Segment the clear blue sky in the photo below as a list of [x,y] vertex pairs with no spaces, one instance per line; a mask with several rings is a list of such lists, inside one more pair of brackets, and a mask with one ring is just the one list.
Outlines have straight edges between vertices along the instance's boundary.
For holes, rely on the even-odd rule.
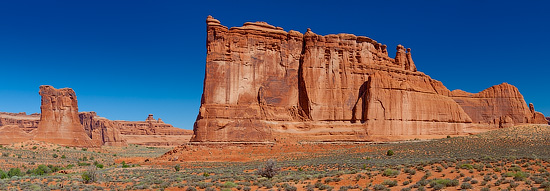
[[76,90],[80,111],[96,111],[99,115],[115,120],[144,120],[150,113],[177,127],[191,129],[199,109],[205,66],[206,16],[211,15],[218,19],[226,26],[240,26],[247,21],[265,21],[273,25],[304,32],[309,28],[318,34],[350,33],[370,37],[388,46],[389,54],[394,57],[396,44],[401,44],[412,49],[413,58],[419,70],[444,83],[449,90],[460,89],[471,92],[477,92],[496,84],[507,82],[518,87],[528,103],[533,102],[537,110],[550,116],[549,88],[550,46],[550,4],[546,1],[513,2],[495,1],[315,1],[308,2],[296,1],[207,1],[203,3],[189,3],[185,1],[104,1],[98,0],[84,1],[30,1],[0,1],[0,76],[2,80],[0,87],[0,111],[36,113],[40,111],[40,97],[37,90],[40,85],[52,85],[57,88],[69,87]]

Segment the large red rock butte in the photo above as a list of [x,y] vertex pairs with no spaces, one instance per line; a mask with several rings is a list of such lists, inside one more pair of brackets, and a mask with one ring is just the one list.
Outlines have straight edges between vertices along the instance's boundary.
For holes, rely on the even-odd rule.
[[349,34],[317,35],[309,29],[305,34],[291,30],[287,31],[264,22],[246,23],[241,27],[226,27],[209,15],[207,19],[207,53],[204,86],[200,109],[194,128],[193,142],[276,142],[280,143],[302,141],[369,141],[397,139],[413,136],[466,134],[477,128],[488,129],[527,123],[547,123],[542,114],[528,107],[519,91],[514,86],[504,83],[475,94],[456,90],[451,92],[440,82],[417,70],[411,54],[411,49],[398,44],[395,59],[388,55],[387,46],[367,37]]
[[82,147],[87,146],[99,146],[99,143],[93,141],[87,134],[83,126],[80,122],[78,111],[78,104],[75,92],[69,88],[56,89],[51,86],[40,86],[39,94],[42,96],[41,107],[41,115],[39,124],[37,129],[33,132],[34,134],[33,140],[56,143],[61,145],[80,146]]

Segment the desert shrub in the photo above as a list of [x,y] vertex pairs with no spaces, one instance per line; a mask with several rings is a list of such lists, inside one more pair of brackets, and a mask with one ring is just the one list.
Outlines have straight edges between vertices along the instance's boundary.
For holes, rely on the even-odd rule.
[[236,187],[236,184],[234,182],[228,181],[224,183],[223,187],[226,188],[231,188]]
[[324,184],[320,182],[316,182],[314,185],[316,189],[317,188],[320,190],[327,190],[331,188],[331,186],[327,185]]
[[536,183],[534,184],[542,184],[540,183],[544,182],[544,178],[543,178],[539,176],[532,176],[530,179]]
[[394,155],[394,151],[392,150],[388,150],[386,153],[387,156],[393,156]]
[[473,169],[473,166],[470,164],[461,164],[459,168],[464,169]]
[[474,179],[469,182],[472,184],[477,184],[478,182],[479,181]]
[[407,180],[403,182],[403,185],[407,185],[410,184],[410,181]]
[[373,189],[376,190],[386,190],[387,188],[387,187],[381,184],[378,184],[374,185]]
[[288,183],[284,183],[286,184],[282,184],[284,185],[282,186],[285,191],[296,191],[297,189],[297,187],[290,185]]
[[550,188],[550,182],[549,181],[545,181],[540,184],[540,188]]
[[178,164],[174,166],[175,171],[177,172],[181,170],[181,168],[180,164]]
[[269,159],[266,163],[263,168],[258,169],[257,174],[263,177],[271,178],[275,176],[277,174],[280,169],[276,167],[276,161],[272,159]]
[[30,173],[27,174],[39,175],[43,175],[48,174],[52,172],[52,169],[45,165],[39,165],[36,169],[32,170],[30,170]]
[[3,179],[8,178],[8,174],[0,169],[0,179]]
[[518,171],[513,174],[514,180],[518,181],[522,181],[526,179],[529,175],[528,173],[520,171]]
[[463,189],[471,189],[474,187],[469,183],[465,182],[461,184],[460,188]]
[[[249,191],[252,189],[248,186],[244,186],[246,187],[243,187],[243,191]],[[214,190],[215,190],[215,189],[214,188]]]
[[387,185],[389,187],[397,186],[398,184],[397,180],[392,180],[386,179],[388,180],[384,180],[381,184],[383,185]]
[[490,189],[486,187],[485,187],[480,190],[482,191],[490,191]]
[[24,175],[23,174],[19,168],[12,168],[8,171],[7,175],[8,173],[8,177],[20,176]]
[[87,172],[86,170],[81,176],[84,183],[87,184],[92,183],[97,181],[98,175],[96,168],[89,168]]
[[198,190],[194,187],[192,186],[188,186],[190,187],[187,187],[186,191],[196,191]]
[[433,189],[436,190],[440,190],[444,188],[445,188],[445,186],[441,184],[437,184],[433,186]]
[[415,175],[416,174],[416,170],[410,168],[406,168],[405,170],[404,168],[404,172],[410,175]]
[[402,187],[401,191],[411,191],[411,188],[407,187],[403,188]]
[[121,161],[123,162],[120,164],[122,164],[122,168],[127,168],[131,166],[127,165],[125,161]]
[[382,175],[384,176],[393,177],[391,176],[396,176],[400,174],[400,171],[398,170],[388,168],[386,169],[385,169]]
[[417,184],[422,185],[420,186],[425,186],[429,184],[429,181],[425,179],[422,179],[418,181]]

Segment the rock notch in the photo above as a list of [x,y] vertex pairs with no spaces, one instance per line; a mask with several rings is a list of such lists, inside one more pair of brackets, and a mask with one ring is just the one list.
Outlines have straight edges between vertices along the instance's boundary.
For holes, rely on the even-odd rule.
[[476,94],[459,91],[450,91],[440,82],[418,71],[411,54],[411,49],[398,44],[395,58],[388,57],[387,46],[367,37],[348,34],[317,35],[309,29],[305,34],[291,30],[287,32],[280,27],[275,27],[264,22],[246,23],[241,27],[226,27],[209,15],[206,21],[207,27],[207,51],[204,87],[199,114],[195,123],[192,142],[284,142],[309,141],[364,141],[398,139],[431,135],[466,134],[472,127],[495,128],[524,123],[546,123],[541,114],[528,108],[517,88],[507,84],[495,86]]

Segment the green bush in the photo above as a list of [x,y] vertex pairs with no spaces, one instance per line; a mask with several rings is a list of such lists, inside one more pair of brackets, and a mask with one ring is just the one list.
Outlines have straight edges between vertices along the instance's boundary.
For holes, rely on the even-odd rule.
[[125,161],[121,161],[123,162],[120,164],[122,164],[122,168],[127,168],[131,166],[127,165]]
[[90,168],[89,170],[85,172],[81,175],[82,177],[83,182],[86,184],[92,183],[97,181],[97,172],[95,168]]
[[392,180],[386,179],[388,180],[384,180],[381,184],[383,185],[387,185],[389,187],[397,186],[398,182],[397,184],[397,180]]
[[12,168],[8,171],[7,175],[8,173],[8,177],[18,176],[22,176],[23,174],[19,168]]
[[39,165],[37,168],[31,171],[31,174],[36,175],[44,175],[48,174],[52,172],[52,169],[45,165]]
[[234,182],[228,181],[224,183],[223,187],[226,188],[231,188],[236,187],[236,184]]
[[8,178],[8,174],[0,169],[0,179],[3,179]]
[[522,181],[526,179],[529,175],[528,173],[520,171],[516,172],[513,174],[514,180],[518,181]]
[[174,166],[175,171],[177,172],[181,170],[181,166],[178,164]]
[[396,176],[400,174],[400,171],[398,170],[390,169],[388,168],[384,170],[383,175],[384,176],[386,176],[391,177]]
[[386,154],[388,156],[393,156],[394,155],[394,151],[392,150],[388,150]]

